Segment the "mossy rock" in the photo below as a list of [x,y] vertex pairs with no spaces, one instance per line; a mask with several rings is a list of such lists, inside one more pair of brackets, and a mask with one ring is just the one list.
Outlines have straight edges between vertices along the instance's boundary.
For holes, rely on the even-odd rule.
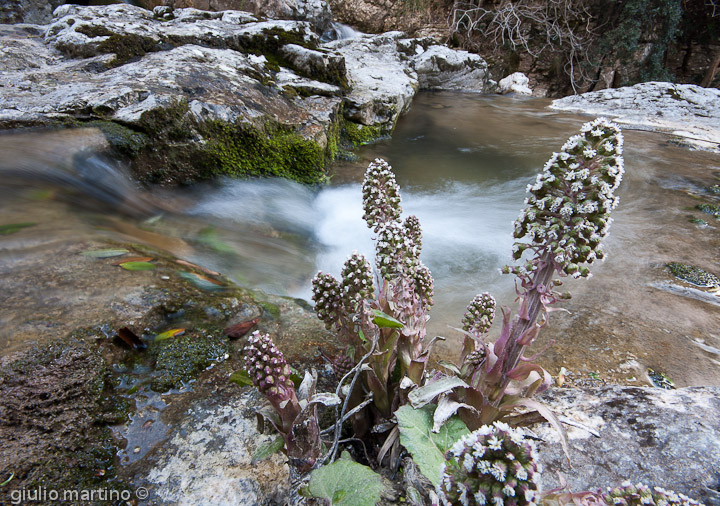
[[307,184],[324,183],[327,179],[324,169],[326,162],[330,157],[316,142],[304,138],[289,127],[268,123],[262,129],[249,124],[238,124],[234,125],[217,121],[208,121],[199,126],[203,136],[208,140],[204,149],[204,160],[205,176],[226,175],[234,177],[269,176],[281,177]]
[[135,34],[112,34],[98,45],[98,50],[102,53],[113,53],[117,56],[110,62],[110,66],[117,67],[141,57],[150,52],[156,51],[160,49],[160,45],[155,39]]
[[696,210],[697,209],[705,213],[709,214],[718,219],[720,219],[720,206],[712,204],[707,203],[703,203],[696,206]]
[[111,121],[106,121],[98,120],[85,123],[81,126],[89,128],[98,128],[104,135],[110,145],[120,154],[133,158],[138,156],[150,144],[150,140],[147,135]]
[[700,287],[720,287],[720,279],[716,276],[699,267],[681,263],[673,262],[666,265],[673,275],[687,282]]
[[347,141],[351,146],[356,148],[365,145],[373,143],[385,138],[389,137],[389,134],[382,125],[363,125],[349,120],[344,123],[342,131],[343,139]]
[[215,333],[195,331],[189,334],[168,339],[154,344],[151,353],[156,357],[155,368],[156,375],[151,382],[151,389],[160,392],[181,388],[185,384],[194,379],[203,371],[213,364],[223,360],[229,349],[227,338],[220,332]]

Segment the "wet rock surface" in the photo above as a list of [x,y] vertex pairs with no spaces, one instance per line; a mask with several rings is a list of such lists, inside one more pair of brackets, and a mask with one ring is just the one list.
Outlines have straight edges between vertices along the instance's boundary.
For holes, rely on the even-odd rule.
[[538,447],[540,458],[544,468],[542,478],[543,489],[547,490],[559,485],[556,472],[560,472],[567,481],[570,490],[577,491],[617,486],[626,480],[651,486],[658,486],[685,494],[708,505],[720,505],[720,473],[717,467],[720,456],[720,389],[716,387],[692,387],[675,390],[614,386],[588,389],[562,388],[551,389],[544,399],[561,418],[588,428],[567,425],[570,447],[571,469],[562,451],[557,433],[547,425],[533,430],[542,440]]
[[648,82],[629,87],[609,89],[567,97],[553,101],[552,109],[595,115],[607,115],[622,126],[669,133],[680,138],[683,143],[699,149],[720,152],[720,89],[660,82]]
[[[153,183],[189,182],[222,174],[235,176],[274,175],[309,183],[323,182],[325,165],[337,155],[345,120],[376,128],[376,134],[390,132],[418,89],[422,88],[486,91],[488,83],[485,61],[475,55],[454,51],[428,40],[405,39],[400,32],[322,44],[313,23],[295,20],[266,20],[244,11],[209,12],[192,8],[174,9],[159,6],[155,12],[127,4],[103,6],[60,5],[50,25],[0,25],[0,39],[3,49],[0,108],[0,128],[78,126],[91,121],[106,121],[130,130],[125,134],[146,136],[130,150],[115,146],[122,155],[132,157],[135,177]],[[281,8],[274,15],[287,16]]]
[[[274,332],[299,369],[315,363],[317,346],[331,350],[329,335],[311,311],[291,299],[248,292],[187,262],[179,265],[173,257],[130,245],[94,241],[53,252],[53,263],[40,261],[17,280],[18,286],[3,287],[9,303],[23,303],[18,298],[26,282],[48,291],[53,280],[64,280],[63,294],[73,289],[80,294],[75,302],[65,296],[47,300],[43,307],[35,305],[35,313],[54,325],[5,325],[6,354],[0,361],[0,391],[4,400],[0,409],[0,467],[15,474],[10,486],[3,489],[2,502],[14,491],[41,485],[58,489],[137,490],[142,484],[152,492],[153,504],[206,504],[210,498],[229,497],[237,500],[234,504],[263,504],[282,493],[287,484],[285,464],[279,457],[259,465],[250,465],[250,454],[269,437],[258,435],[252,410],[260,401],[229,381],[230,374],[243,367],[241,352],[245,337],[227,338],[223,329],[237,322],[255,319],[258,330]],[[83,251],[103,251],[107,248],[127,248],[126,257],[153,254],[154,270],[129,272],[117,265],[117,256],[101,258],[83,256]],[[118,335],[123,326],[148,347],[135,350]],[[108,283],[89,298],[90,288],[83,285],[85,279]],[[157,338],[162,331],[180,328],[180,334]],[[27,229],[13,234],[17,240],[28,235]],[[195,278],[178,276],[178,272],[194,273]],[[34,315],[17,307],[18,314]],[[88,326],[77,330],[78,320]],[[198,286],[192,280],[207,280]],[[101,500],[92,504],[112,504]]]
[[209,503],[220,505],[257,504],[282,504],[289,490],[288,468],[282,455],[277,454],[259,463],[252,463],[253,455],[261,444],[270,442],[275,436],[259,434],[253,409],[263,405],[256,391],[250,390],[241,393],[240,388],[231,384],[230,388],[220,388],[209,397],[193,405],[179,420],[167,437],[167,441],[140,466],[136,466],[134,486],[145,486],[149,490],[148,504],[167,505],[205,505]]

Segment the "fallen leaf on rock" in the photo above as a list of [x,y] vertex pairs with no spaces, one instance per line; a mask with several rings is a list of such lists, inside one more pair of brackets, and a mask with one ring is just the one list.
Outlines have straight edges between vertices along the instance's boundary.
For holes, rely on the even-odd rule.
[[141,350],[147,348],[147,344],[138,337],[133,331],[126,327],[124,327],[118,330],[118,337],[130,347],[137,350]]
[[148,262],[152,260],[155,260],[151,257],[130,257],[126,258],[123,258],[112,262],[112,265],[119,265],[130,262]]
[[259,319],[260,318],[256,318],[238,323],[224,329],[224,333],[229,337],[235,339],[242,337],[249,332],[250,329],[258,323]]
[[178,328],[176,329],[171,329],[163,332],[155,336],[155,341],[160,341],[168,339],[185,333],[185,328]]
[[119,266],[124,269],[130,271],[138,271],[151,270],[155,268],[155,265],[146,261],[130,261],[128,262],[120,263]]

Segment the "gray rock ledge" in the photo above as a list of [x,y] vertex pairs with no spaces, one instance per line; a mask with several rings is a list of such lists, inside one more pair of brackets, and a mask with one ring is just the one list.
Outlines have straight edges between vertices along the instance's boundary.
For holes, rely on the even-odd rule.
[[573,492],[620,485],[625,480],[650,486],[658,486],[685,494],[710,506],[720,506],[720,387],[691,387],[674,390],[616,386],[609,386],[595,389],[553,388],[542,399],[560,417],[587,427],[597,433],[598,437],[579,427],[566,425],[570,445],[571,469],[562,450],[557,432],[546,423],[532,429],[543,441],[537,446],[543,468],[542,481],[544,491],[558,486],[557,471],[563,474]]
[[551,109],[612,117],[618,123],[632,128],[669,133],[682,139],[683,143],[694,148],[720,153],[720,90],[713,88],[705,88],[695,85],[687,85],[662,82],[647,82],[628,87],[609,89],[566,97],[553,101]]

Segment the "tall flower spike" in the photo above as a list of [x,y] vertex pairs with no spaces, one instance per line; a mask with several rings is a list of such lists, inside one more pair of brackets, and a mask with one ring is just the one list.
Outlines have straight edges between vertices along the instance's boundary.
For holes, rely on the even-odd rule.
[[405,233],[409,240],[413,251],[407,252],[416,258],[419,256],[422,246],[422,234],[419,220],[415,215],[411,215],[406,218],[404,223]]
[[[600,242],[607,234],[612,220],[608,214],[618,205],[618,198],[614,194],[622,179],[624,171],[622,152],[623,148],[623,136],[618,127],[603,117],[582,126],[580,135],[573,136],[564,144],[560,153],[554,153],[534,183],[528,186],[528,191],[531,195],[527,200],[528,207],[524,209],[515,223],[514,237],[518,239],[525,238],[530,242],[516,243],[513,250],[515,259],[519,261],[525,249],[532,249],[540,256],[545,253],[550,253],[558,271],[576,277],[588,277],[591,273],[586,265],[604,257]],[[539,268],[538,263],[530,261],[523,266],[505,269],[525,276]]]
[[539,468],[536,452],[532,442],[524,440],[521,430],[510,428],[506,423],[496,422],[491,426],[485,425],[474,432],[465,436],[455,443],[448,453],[441,480],[437,488],[438,495],[444,506],[535,506],[540,498],[538,491]]
[[489,293],[485,292],[476,296],[468,306],[462,322],[463,324],[463,329],[478,338],[489,331],[492,325],[495,316],[496,302],[494,298]]
[[315,308],[318,318],[325,323],[326,327],[329,329],[334,325],[339,327],[343,306],[343,301],[342,292],[340,284],[336,278],[329,274],[318,272],[312,281],[313,291],[312,298],[315,304]]
[[370,298],[374,292],[371,266],[365,256],[354,251],[346,262],[341,272],[343,299],[346,309],[351,313],[357,313],[360,309],[360,301]]
[[374,232],[378,232],[383,225],[390,222],[399,221],[402,211],[399,189],[390,166],[385,160],[378,158],[367,167],[362,188],[364,213],[363,218]]
[[400,222],[389,222],[379,228],[376,246],[376,265],[381,277],[388,280],[403,274],[418,261],[414,258],[408,258],[406,251],[412,247],[411,240],[407,237],[405,228]]

